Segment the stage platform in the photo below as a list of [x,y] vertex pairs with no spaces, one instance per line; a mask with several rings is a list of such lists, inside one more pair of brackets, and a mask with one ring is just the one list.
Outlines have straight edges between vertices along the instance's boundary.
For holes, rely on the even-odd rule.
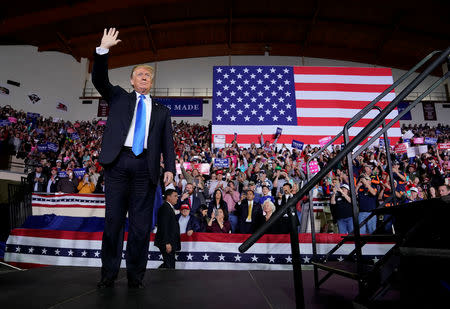
[[[128,289],[125,270],[121,271],[114,288],[98,290],[96,284],[100,275],[100,268],[84,267],[55,267],[51,266],[21,271],[0,273],[0,308],[73,308],[77,309],[98,308],[206,308],[225,308],[229,309],[246,308],[295,308],[292,272],[288,271],[241,271],[199,270],[146,270],[145,289],[137,290]],[[306,308],[353,308],[352,301],[357,293],[357,282],[342,277],[333,276],[318,291],[314,290],[313,270],[304,270],[303,273]]]

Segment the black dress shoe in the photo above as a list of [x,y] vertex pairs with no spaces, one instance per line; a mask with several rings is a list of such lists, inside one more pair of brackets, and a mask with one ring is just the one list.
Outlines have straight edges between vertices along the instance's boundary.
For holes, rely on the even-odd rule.
[[137,281],[138,280],[134,281],[128,281],[128,287],[134,289],[141,289],[145,288],[145,286],[143,282],[141,281]]
[[114,286],[114,280],[112,279],[103,278],[102,280],[98,282],[97,287],[100,288],[109,288]]

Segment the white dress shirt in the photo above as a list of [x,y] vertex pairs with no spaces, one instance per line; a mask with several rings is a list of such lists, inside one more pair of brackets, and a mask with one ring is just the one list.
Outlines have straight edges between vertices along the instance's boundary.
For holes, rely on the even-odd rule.
[[[137,107],[139,103],[140,97],[140,93],[135,92],[137,97],[135,107],[131,124],[125,141],[124,146],[131,147],[133,146],[133,141],[135,128]],[[144,143],[144,149],[147,149],[147,141],[149,132],[149,128],[151,115],[152,105],[152,100],[148,93],[145,97],[144,101],[146,109],[146,129]],[[98,47],[97,46],[96,51],[97,54],[102,55],[108,53],[109,49]]]

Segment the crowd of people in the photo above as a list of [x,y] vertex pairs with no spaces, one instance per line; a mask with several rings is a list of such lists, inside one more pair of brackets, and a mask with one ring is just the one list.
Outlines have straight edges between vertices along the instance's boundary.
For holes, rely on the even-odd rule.
[[[304,164],[319,148],[307,144],[302,151],[267,141],[262,144],[256,142],[248,148],[241,148],[235,142],[223,148],[211,148],[211,123],[207,126],[174,121],[173,126],[176,160],[179,169],[173,181],[167,188],[175,189],[180,197],[175,207],[181,233],[205,232],[224,233],[252,233],[291,199],[307,180]],[[392,205],[394,196],[398,204],[447,195],[450,191],[450,172],[449,149],[438,149],[437,144],[450,142],[450,127],[446,125],[431,127],[427,125],[402,126],[402,133],[410,132],[416,137],[435,137],[435,143],[428,145],[427,151],[412,157],[404,153],[396,153],[393,149],[387,154],[383,148],[375,144],[356,158],[353,163],[353,175],[348,175],[347,163],[344,159],[312,190],[313,198],[329,201],[332,218],[340,233],[350,233],[353,229],[350,190],[350,176],[355,180],[359,210],[360,222],[367,218],[375,207]],[[40,117],[31,117],[22,111],[17,111],[9,106],[0,107],[0,120],[13,119],[8,123],[2,122],[0,129],[0,147],[23,160],[33,170],[27,175],[31,191],[51,193],[104,193],[103,169],[97,160],[100,151],[104,122],[96,120],[70,122]],[[340,150],[340,145],[334,145],[322,153],[317,159],[319,168],[323,168]],[[288,218],[284,215],[279,223],[271,227],[270,233],[285,233],[289,231]],[[374,216],[361,228],[361,233],[373,233],[379,223]],[[393,164],[393,188],[387,171],[387,156],[391,157]],[[305,198],[297,204],[297,213],[300,221],[303,202],[307,203],[309,199]],[[228,163],[219,166],[215,165],[216,159],[227,159]],[[42,147],[49,144],[57,146]]]

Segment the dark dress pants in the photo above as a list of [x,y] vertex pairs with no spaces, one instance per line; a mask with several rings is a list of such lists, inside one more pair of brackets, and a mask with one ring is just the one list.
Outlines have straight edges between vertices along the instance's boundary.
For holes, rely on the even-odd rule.
[[105,199],[106,203],[105,224],[102,242],[102,278],[113,279],[117,277],[122,258],[126,214],[128,213],[128,239],[126,247],[126,263],[128,280],[134,282],[143,280],[147,264],[150,235],[152,223],[153,207],[156,185],[151,183],[145,150],[140,156],[135,156],[130,149],[123,148],[117,159],[110,165],[105,167]]
[[171,253],[167,253],[166,250],[167,249],[164,247],[159,248],[161,253],[163,257],[163,264],[162,264],[157,268],[175,269],[175,251],[172,250]]

